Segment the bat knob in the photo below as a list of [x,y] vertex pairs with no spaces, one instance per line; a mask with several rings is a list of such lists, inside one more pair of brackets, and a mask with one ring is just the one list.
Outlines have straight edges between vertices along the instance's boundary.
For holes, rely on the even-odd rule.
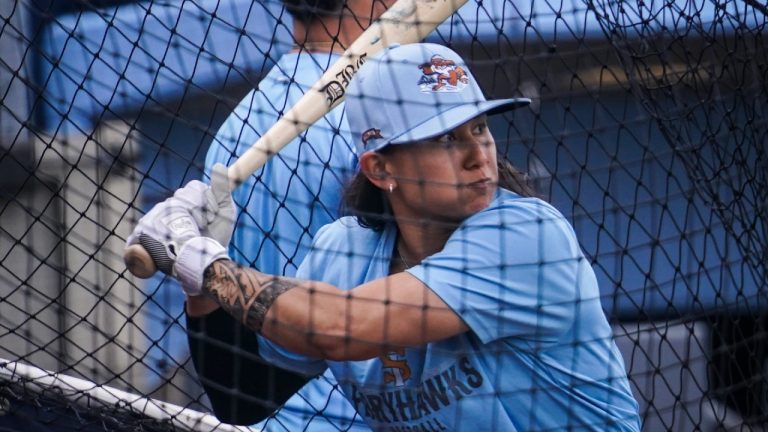
[[140,245],[136,244],[130,246],[125,250],[124,257],[124,262],[128,270],[135,276],[142,279],[148,279],[157,271],[157,267],[148,252]]

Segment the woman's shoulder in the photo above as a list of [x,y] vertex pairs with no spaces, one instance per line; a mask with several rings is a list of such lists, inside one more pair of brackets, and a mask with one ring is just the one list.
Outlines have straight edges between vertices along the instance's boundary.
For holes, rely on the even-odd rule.
[[463,235],[481,232],[504,236],[509,235],[514,235],[521,240],[527,238],[534,242],[543,240],[576,244],[576,236],[572,226],[565,216],[551,204],[542,199],[535,197],[525,197],[500,188],[499,193],[487,208],[467,219],[459,231]]
[[325,225],[319,229],[315,236],[315,246],[352,245],[360,243],[369,243],[378,239],[382,233],[362,226],[358,223],[357,218],[352,216],[344,216],[331,223]]
[[311,249],[299,267],[296,276],[302,278],[321,280],[340,286],[350,287],[358,285],[349,283],[350,280],[358,281],[365,273],[370,266],[382,253],[382,243],[384,232],[379,232],[360,226],[355,217],[344,217],[324,226],[316,233]]
[[499,222],[512,223],[517,220],[534,221],[566,221],[562,213],[549,203],[542,199],[537,197],[528,197],[519,195],[505,189],[499,189],[499,193],[486,209],[475,215],[478,219],[500,219]]

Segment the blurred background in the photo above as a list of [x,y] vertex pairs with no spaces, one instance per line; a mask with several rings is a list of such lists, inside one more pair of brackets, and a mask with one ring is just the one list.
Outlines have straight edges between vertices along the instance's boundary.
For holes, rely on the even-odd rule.
[[[768,153],[768,7],[757,0],[620,1],[472,0],[428,38],[451,46],[466,58],[488,97],[527,96],[535,103],[494,120],[492,127],[500,149],[573,224],[601,284],[603,306],[615,329],[646,430],[764,430],[768,417],[768,335],[766,273],[768,258]],[[175,283],[160,276],[147,280],[134,279],[122,263],[123,242],[138,218],[155,203],[191,179],[201,178],[206,151],[224,118],[293,43],[290,20],[280,1],[224,0],[133,1],[129,0],[8,0],[0,5],[0,359],[21,362],[206,412],[209,404],[191,369],[184,330],[183,296]],[[14,394],[17,400],[35,400],[36,395]]]

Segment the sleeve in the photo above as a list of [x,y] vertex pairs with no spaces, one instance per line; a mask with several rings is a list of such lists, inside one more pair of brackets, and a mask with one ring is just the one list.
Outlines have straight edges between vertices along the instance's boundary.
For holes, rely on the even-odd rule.
[[572,324],[577,297],[578,272],[580,261],[584,259],[571,227],[557,210],[540,200],[527,198],[515,200],[472,216],[450,237],[444,249],[408,271],[423,282],[454,310],[484,343],[507,337],[517,337],[541,343],[553,342]]

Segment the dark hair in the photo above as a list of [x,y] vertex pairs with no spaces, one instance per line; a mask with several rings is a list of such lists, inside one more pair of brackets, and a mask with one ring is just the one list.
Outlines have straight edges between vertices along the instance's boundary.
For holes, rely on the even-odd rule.
[[321,16],[331,16],[339,14],[345,5],[347,0],[283,0],[286,10],[296,19],[301,21],[306,24],[310,23],[314,19]]
[[[382,190],[371,183],[360,170],[347,185],[344,190],[341,203],[341,213],[357,217],[358,223],[363,227],[379,231],[383,230],[389,222],[393,221],[394,217],[388,200]],[[498,161],[499,186],[525,197],[535,196],[536,194],[532,186],[528,183],[527,175],[517,169],[505,159],[500,157]]]

